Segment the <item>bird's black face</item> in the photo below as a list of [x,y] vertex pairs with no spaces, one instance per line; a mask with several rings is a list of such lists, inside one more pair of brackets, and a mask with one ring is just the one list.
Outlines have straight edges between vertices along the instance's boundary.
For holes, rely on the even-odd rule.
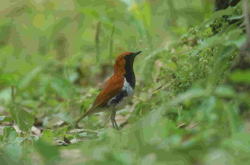
[[129,66],[133,66],[133,64],[135,57],[141,53],[141,51],[137,51],[139,52],[132,52],[125,56],[124,58],[126,62],[126,65]]
[[132,88],[136,87],[135,86],[135,81],[136,81],[133,69],[133,66],[134,60],[137,55],[141,53],[141,51],[137,51],[139,52],[132,52],[128,54],[125,57],[124,55],[125,62],[126,60],[125,65],[125,75],[124,75],[126,79]]

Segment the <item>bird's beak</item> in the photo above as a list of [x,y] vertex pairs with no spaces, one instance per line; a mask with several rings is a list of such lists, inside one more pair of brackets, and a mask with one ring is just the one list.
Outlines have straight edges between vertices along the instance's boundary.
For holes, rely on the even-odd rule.
[[142,51],[137,51],[139,52],[134,52],[134,54],[135,56],[139,55]]

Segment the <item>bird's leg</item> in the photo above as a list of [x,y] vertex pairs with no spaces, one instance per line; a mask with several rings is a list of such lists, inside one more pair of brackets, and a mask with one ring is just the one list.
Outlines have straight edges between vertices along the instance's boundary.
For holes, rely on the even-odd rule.
[[113,110],[111,113],[111,120],[113,128],[114,128],[118,130],[119,130],[119,128],[116,122],[115,118],[116,114],[116,110]]

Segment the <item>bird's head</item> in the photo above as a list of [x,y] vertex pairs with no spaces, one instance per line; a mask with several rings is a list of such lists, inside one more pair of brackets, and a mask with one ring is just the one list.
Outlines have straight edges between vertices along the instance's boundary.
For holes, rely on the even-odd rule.
[[126,71],[126,69],[133,69],[133,65],[135,57],[141,53],[141,51],[136,51],[138,52],[125,52],[119,55],[116,59],[114,67],[114,71],[115,73],[119,73],[124,74]]

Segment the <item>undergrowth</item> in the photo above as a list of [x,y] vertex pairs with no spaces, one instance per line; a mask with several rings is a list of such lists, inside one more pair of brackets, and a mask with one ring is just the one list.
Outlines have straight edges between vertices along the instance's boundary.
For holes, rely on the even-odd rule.
[[[224,10],[208,14],[203,21],[193,22],[192,27],[185,22],[186,28],[178,27],[178,23],[173,18],[168,34],[174,33],[178,36],[171,37],[173,41],[165,43],[164,38],[154,37],[153,22],[158,20],[151,20],[150,4],[146,3],[141,6],[131,6],[132,16],[122,17],[125,11],[118,12],[114,8],[107,11],[102,7],[97,11],[91,8],[86,8],[84,2],[79,2],[77,10],[78,15],[70,15],[53,27],[49,27],[45,30],[46,21],[53,22],[53,18],[50,14],[46,16],[40,13],[36,15],[33,22],[37,28],[27,33],[26,40],[36,34],[40,44],[30,43],[36,46],[38,51],[33,50],[32,46],[28,48],[22,47],[25,51],[14,49],[22,41],[16,41],[9,44],[4,43],[8,37],[8,30],[12,31],[12,35],[17,35],[12,26],[13,22],[7,18],[1,22],[1,44],[0,97],[1,101],[0,112],[1,131],[0,136],[0,164],[83,164],[142,164],[216,164],[250,164],[249,120],[250,94],[249,90],[239,90],[240,86],[249,84],[248,72],[230,70],[246,38],[244,29],[241,25],[243,21],[241,8],[241,4]],[[124,126],[120,131],[113,130],[109,124],[105,125],[102,119],[102,115],[94,115],[85,119],[81,123],[84,129],[79,130],[73,129],[69,126],[60,126],[61,122],[72,124],[79,115],[88,109],[98,93],[100,84],[112,71],[111,62],[114,58],[113,54],[127,48],[136,49],[140,47],[144,53],[135,60],[135,72],[138,80],[133,101],[117,113],[117,121]],[[104,29],[100,43],[109,41],[113,25],[118,24],[117,19],[121,18],[137,26],[138,33],[122,31],[118,26],[114,32],[123,39],[110,42],[118,42],[112,46],[123,45],[130,45],[114,51],[111,45],[109,52],[102,46],[93,47],[96,43],[88,36],[93,33],[93,27],[79,33],[86,37],[78,38],[75,32],[71,38],[67,38],[70,29],[83,26],[80,21],[85,16],[88,24],[91,18],[99,19]],[[141,42],[134,39],[132,44],[131,37],[145,36]],[[74,25],[63,26],[72,19],[76,21]],[[57,36],[56,31],[62,31],[62,26],[65,31]],[[77,44],[66,47],[68,41]],[[84,49],[80,42],[82,38],[85,42]],[[118,3],[112,2],[118,7],[125,6]],[[99,16],[105,12],[108,16]],[[180,11],[178,17],[184,16]],[[150,20],[153,25],[149,28]],[[151,18],[157,19],[158,15]],[[100,49],[95,52],[93,49]],[[32,7],[27,9],[34,10]]]

